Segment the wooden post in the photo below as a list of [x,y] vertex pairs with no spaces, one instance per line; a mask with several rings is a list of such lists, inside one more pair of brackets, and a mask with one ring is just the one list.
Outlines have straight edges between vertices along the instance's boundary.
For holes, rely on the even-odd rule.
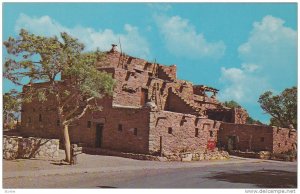
[[160,136],[160,156],[162,157],[163,156],[162,145],[162,136]]

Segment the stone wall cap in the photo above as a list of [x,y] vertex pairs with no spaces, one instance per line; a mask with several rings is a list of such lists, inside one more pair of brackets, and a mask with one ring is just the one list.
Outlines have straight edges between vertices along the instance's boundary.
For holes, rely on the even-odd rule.
[[114,105],[113,103],[112,108],[121,108],[134,109],[140,109],[143,107],[137,106],[130,106],[115,104]]

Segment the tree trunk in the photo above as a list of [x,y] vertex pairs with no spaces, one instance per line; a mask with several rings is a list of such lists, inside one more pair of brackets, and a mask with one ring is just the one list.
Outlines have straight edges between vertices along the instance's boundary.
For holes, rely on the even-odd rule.
[[64,125],[63,133],[64,137],[65,151],[66,157],[66,161],[71,164],[71,149],[70,140],[69,136],[68,125]]

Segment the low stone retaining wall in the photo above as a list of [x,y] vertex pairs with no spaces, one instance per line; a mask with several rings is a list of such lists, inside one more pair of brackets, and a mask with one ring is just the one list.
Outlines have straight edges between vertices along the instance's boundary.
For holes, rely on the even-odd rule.
[[270,160],[274,160],[291,161],[295,161],[297,158],[296,154],[288,153],[280,153],[282,154],[276,153],[272,153],[268,151],[252,152],[244,152],[236,150],[232,151],[230,151],[230,154],[233,155],[248,158],[254,158]]
[[82,150],[82,152],[87,154],[102,155],[116,156],[121,157],[134,159],[141,160],[145,160],[158,161],[160,160],[157,156],[141,154],[127,153],[110,150],[99,148],[93,148],[83,147]]
[[158,156],[142,154],[128,153],[121,152],[110,150],[99,148],[94,148],[82,147],[82,152],[87,154],[104,155],[115,156],[134,159],[140,160],[161,161],[191,161],[212,160],[219,160],[226,159],[230,158],[228,152],[224,151],[217,151],[205,153],[186,153],[170,155],[162,157]]
[[212,160],[222,160],[230,158],[228,152],[224,151],[209,151],[211,152],[197,153],[192,153],[188,152],[179,154],[180,155],[175,155],[167,156],[168,159],[172,161],[184,161],[182,162],[189,161],[195,161]]
[[257,152],[245,152],[233,150],[234,151],[230,151],[230,155],[239,156],[239,157],[252,158],[260,158],[259,153]]
[[24,138],[19,136],[3,136],[3,158],[9,160],[20,158],[53,158],[58,157],[59,153],[59,140],[57,139],[47,139],[35,137]]

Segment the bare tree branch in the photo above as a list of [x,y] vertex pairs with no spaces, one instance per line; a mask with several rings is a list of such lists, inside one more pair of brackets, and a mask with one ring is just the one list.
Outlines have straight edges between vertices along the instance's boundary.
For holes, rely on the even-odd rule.
[[86,112],[90,107],[90,105],[86,105],[86,106],[81,113],[76,116],[72,116],[74,117],[70,119],[65,121],[64,122],[63,124],[67,125],[79,119],[83,116],[84,116]]

